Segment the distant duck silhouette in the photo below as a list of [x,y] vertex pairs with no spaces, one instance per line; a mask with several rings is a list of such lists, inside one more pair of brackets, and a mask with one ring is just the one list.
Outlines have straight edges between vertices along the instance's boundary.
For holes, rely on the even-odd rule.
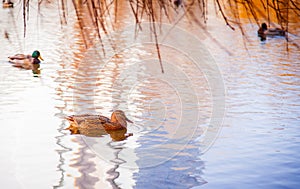
[[40,61],[44,59],[41,56],[39,51],[35,50],[32,54],[33,55],[18,54],[11,56],[7,57],[9,58],[9,62],[13,64],[14,67],[17,67],[29,70],[31,69],[32,70],[34,74],[40,74]]
[[283,30],[279,28],[268,28],[266,23],[262,23],[262,24],[258,31],[258,35],[261,39],[262,40],[266,40],[266,37],[269,36],[285,36],[285,30]]
[[3,0],[3,8],[13,8],[13,3],[9,0]]
[[9,40],[9,34],[5,29],[4,33],[4,37]]
[[127,134],[126,135],[127,129],[127,122],[132,123],[132,121],[131,121],[126,117],[124,112],[120,110],[117,110],[112,113],[111,118],[111,119],[101,115],[81,114],[83,115],[74,115],[66,117],[67,121],[68,120],[70,124],[70,126],[66,129],[71,131],[71,134],[82,134],[86,136],[97,137],[97,136],[101,136],[106,134],[110,134],[111,138],[115,140],[123,140],[128,137],[133,135],[131,133]]
[[174,0],[174,2],[173,2],[176,7],[178,7],[182,4],[182,0]]

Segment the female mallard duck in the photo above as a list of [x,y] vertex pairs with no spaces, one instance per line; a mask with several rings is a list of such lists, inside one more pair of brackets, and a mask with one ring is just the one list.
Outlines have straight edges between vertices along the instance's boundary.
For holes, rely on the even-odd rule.
[[124,112],[120,110],[117,110],[112,113],[111,118],[111,119],[101,115],[92,115],[88,114],[78,115],[72,115],[65,118],[69,121],[70,125],[66,130],[70,130],[72,134],[82,134],[88,136],[101,136],[105,134],[110,134],[113,139],[118,140],[123,140],[129,136],[133,135],[131,134],[126,135],[127,129],[127,122],[132,123],[134,123],[131,121],[126,117]]
[[32,55],[17,54],[13,56],[7,57],[9,58],[9,62],[13,64],[14,67],[17,67],[25,69],[32,69],[34,73],[35,72],[39,72],[40,62],[40,61],[44,59],[41,56],[39,51],[35,50],[32,54]]
[[268,28],[266,23],[262,23],[262,24],[258,31],[258,36],[261,37],[262,40],[265,40],[266,38],[266,36],[285,36],[285,31],[279,28]]

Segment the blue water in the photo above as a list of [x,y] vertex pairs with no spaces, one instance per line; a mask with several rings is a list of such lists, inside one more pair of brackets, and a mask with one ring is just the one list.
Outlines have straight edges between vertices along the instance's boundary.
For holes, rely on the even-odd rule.
[[[115,51],[105,46],[106,53],[113,56],[103,56],[101,47],[86,49],[73,10],[68,8],[68,24],[61,26],[59,17],[56,19],[58,4],[51,3],[41,8],[43,16],[37,16],[37,11],[32,9],[25,40],[23,36],[21,7],[17,4],[14,9],[0,9],[1,22],[1,33],[8,32],[10,38],[0,37],[0,98],[1,152],[0,175],[2,187],[10,188],[171,188],[300,188],[300,157],[299,153],[300,137],[300,50],[295,44],[299,43],[299,24],[291,25],[294,35],[290,35],[291,41],[288,45],[283,37],[269,38],[265,42],[261,42],[256,35],[257,28],[246,21],[243,25],[246,29],[247,38],[243,38],[240,33],[231,31],[222,21],[218,20],[208,22],[209,36],[193,27],[189,28],[191,33],[185,31],[183,26],[180,31],[175,29],[164,38],[161,49],[165,74],[161,73],[155,47],[146,36],[141,35],[133,44],[132,31],[123,26],[113,40],[117,45]],[[134,124],[128,124],[128,131],[134,135],[123,141],[115,142],[107,135],[97,138],[74,135],[65,130],[68,124],[64,117],[72,114],[91,113],[104,115],[109,117],[113,109],[123,109]],[[29,53],[38,48],[45,60],[42,64],[42,76],[34,79],[30,70],[22,70],[11,66],[6,60],[7,56],[17,53]]]

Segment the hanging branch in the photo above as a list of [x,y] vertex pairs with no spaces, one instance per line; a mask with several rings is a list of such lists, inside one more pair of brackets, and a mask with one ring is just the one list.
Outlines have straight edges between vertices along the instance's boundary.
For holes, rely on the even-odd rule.
[[23,0],[23,19],[24,31],[24,35],[23,33],[24,37],[25,39],[26,33],[26,4],[27,6],[26,0]]
[[[142,29],[140,23],[146,20],[150,22],[149,26],[154,37],[158,56],[162,72],[163,70],[160,48],[157,31],[158,27],[155,23],[157,22],[161,23],[165,20],[175,25],[184,17],[190,19],[191,23],[200,25],[204,32],[206,31],[205,26],[202,25],[202,20],[205,25],[207,20],[208,10],[208,0],[136,0],[126,0],[134,17],[135,27],[135,34],[137,35],[138,31]],[[269,24],[277,22],[280,26],[288,31],[289,28],[288,23],[296,17],[290,15],[292,14],[298,16],[298,21],[300,17],[300,5],[299,0],[261,0],[257,1],[249,0],[213,0],[214,4],[218,10],[227,26],[233,30],[235,30],[236,25],[245,37],[242,24],[240,22],[239,6],[244,7],[247,15],[250,20],[253,18],[258,25],[261,17],[266,19]],[[91,21],[97,31],[97,36],[101,43],[103,50],[104,47],[101,34],[102,30],[108,38],[110,45],[113,45],[110,38],[109,29],[114,30],[114,25],[110,23],[118,21],[111,18],[110,12],[114,7],[115,13],[115,19],[118,19],[117,13],[120,0],[84,0],[87,5],[87,11],[90,17],[83,19],[80,10],[85,5],[76,0],[72,0],[85,46],[91,41],[89,37],[85,32],[85,22]],[[26,38],[27,22],[29,15],[29,6],[30,0],[22,0],[24,35]],[[60,1],[59,7],[61,10],[60,15],[62,24],[66,23],[66,4],[65,0],[57,0]],[[179,10],[184,10],[183,15],[179,15],[179,19],[172,23],[172,13],[176,14],[175,17],[182,12]],[[271,20],[271,15],[276,14],[277,21]],[[193,4],[197,4],[198,8],[191,8]],[[231,11],[233,18],[229,16],[228,11]],[[38,2],[40,5],[41,1]]]
[[66,13],[65,1],[63,0],[61,0],[61,4],[62,8],[60,9],[62,9],[62,13],[63,19],[62,24],[67,24]]
[[[289,2],[287,2],[286,9],[287,12],[286,17],[287,17],[286,20],[287,20],[286,25],[286,29],[288,32],[288,27],[289,23],[288,25],[289,15]],[[288,41],[288,33],[287,31],[285,36],[287,43]],[[286,49],[288,50],[288,42],[287,45]]]
[[149,0],[148,6],[150,15],[150,18],[152,22],[153,33],[154,35],[156,47],[158,57],[160,66],[161,68],[161,72],[164,73],[164,69],[162,64],[162,60],[160,50],[158,39],[158,37],[156,27],[156,22],[154,12],[152,1],[153,0]]
[[86,49],[87,47],[87,40],[84,34],[83,29],[83,25],[80,15],[80,13],[79,13],[77,5],[76,0],[72,0],[75,10],[79,25],[81,33],[85,46]]
[[218,6],[220,12],[226,24],[233,30],[234,30],[236,29],[232,26],[230,25],[232,24],[229,24],[227,17],[224,12],[220,4],[219,0],[216,0],[216,2]]

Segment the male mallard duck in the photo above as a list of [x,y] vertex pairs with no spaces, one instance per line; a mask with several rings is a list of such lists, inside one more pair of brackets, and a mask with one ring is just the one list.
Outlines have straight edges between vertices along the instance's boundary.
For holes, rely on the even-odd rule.
[[3,0],[3,8],[12,8],[13,7],[13,3],[9,0]]
[[258,31],[258,36],[261,37],[262,40],[265,40],[266,38],[266,36],[285,36],[285,31],[279,28],[268,28],[266,23],[262,23],[262,24]]
[[70,130],[72,134],[82,134],[88,136],[101,136],[105,134],[110,134],[113,139],[118,140],[123,140],[129,136],[132,136],[132,134],[127,134],[126,136],[127,128],[127,122],[133,123],[126,117],[124,112],[120,110],[117,110],[112,113],[111,118],[111,119],[101,115],[81,114],[83,115],[72,115],[65,118],[69,121],[70,125],[66,130]]
[[44,60],[43,59],[40,54],[40,52],[36,50],[36,51],[33,52],[32,55],[18,54],[17,54],[13,56],[7,57],[9,58],[9,62],[13,64],[13,66],[26,69],[34,69],[34,65],[38,65],[40,64],[40,60]]

